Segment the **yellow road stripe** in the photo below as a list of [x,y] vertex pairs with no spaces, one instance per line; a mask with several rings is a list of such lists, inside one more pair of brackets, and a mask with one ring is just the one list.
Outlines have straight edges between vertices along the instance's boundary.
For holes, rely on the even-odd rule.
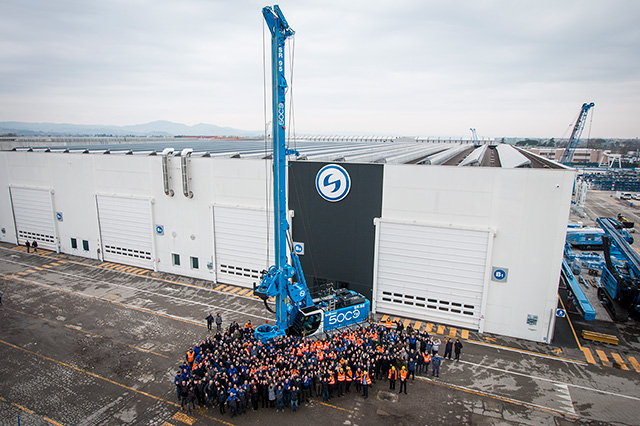
[[225,284],[221,284],[223,285],[219,285],[215,288],[213,289],[216,291],[217,291],[223,288],[223,287],[227,287],[226,286]]
[[23,411],[28,412],[26,413],[33,414],[34,412],[34,411],[20,405],[16,403],[12,402],[11,401],[11,405],[18,408]]
[[51,263],[50,264],[50,265],[57,266],[61,265],[59,264],[61,263],[53,262]]
[[612,352],[611,354],[613,358],[618,365],[622,370],[628,371],[629,369],[626,365],[621,357],[618,353]]
[[469,330],[463,329],[461,332],[461,338],[466,340],[467,338],[468,340],[469,334]]
[[451,337],[455,338],[457,335],[457,329],[455,328],[450,328],[448,336]]
[[[579,349],[582,349],[582,346],[578,338],[569,316],[570,315],[566,315],[566,317],[568,321],[573,334]],[[560,296],[558,294],[558,300],[559,300],[562,307],[565,312],[569,312],[568,311],[565,307],[563,302]]]
[[234,294],[241,290],[241,287],[236,287],[232,289],[227,292]]
[[39,267],[34,267],[34,269],[38,271],[42,271],[43,269]]
[[406,329],[411,323],[411,320],[407,319],[405,319],[403,323],[403,325]]
[[34,273],[35,271],[36,270],[28,269],[30,270],[26,270],[25,272],[30,273]]
[[596,364],[596,362],[589,348],[583,347],[581,349],[584,354],[586,359],[588,363],[592,364]]
[[64,425],[47,417],[43,417],[43,421],[44,420],[47,422],[57,426],[64,426]]
[[122,271],[127,268],[129,267],[126,265],[120,265],[122,266],[115,267],[114,270],[118,271]]
[[49,357],[27,349],[18,346],[2,340],[0,340],[0,343],[36,356],[49,361],[69,368],[90,376],[107,382],[128,390],[148,397],[158,401],[161,401],[173,406],[179,407],[179,404],[164,399],[143,391],[125,385],[91,372],[79,368],[69,364]]
[[400,322],[400,318],[398,317],[394,317],[392,321],[394,322],[398,322],[398,323]]
[[355,411],[340,407],[330,404],[316,400],[311,399],[309,400],[315,403],[318,403],[325,406],[333,408],[353,414],[355,413]]
[[189,425],[193,425],[197,419],[193,417],[188,416],[188,415],[178,411],[171,417],[174,419]]
[[427,323],[426,326],[425,331],[429,332],[430,334],[433,330],[433,324],[431,323]]
[[382,322],[386,322],[386,319],[389,318],[389,315],[386,315],[386,314],[382,316],[381,321]]
[[43,268],[47,268],[48,269],[53,267],[49,265],[48,265],[42,265]]
[[608,359],[608,358],[604,352],[604,351],[597,349],[596,348],[596,352],[603,364],[607,366],[611,367],[612,365]]
[[414,329],[418,330],[419,331],[422,326],[422,322],[420,321],[416,321],[414,325]]
[[640,364],[633,356],[629,356],[628,358],[631,364],[636,371],[636,372],[640,373]]
[[445,326],[443,325],[438,325],[437,330],[437,334],[444,334],[445,328]]
[[23,272],[17,272],[17,275],[19,275],[23,276],[28,275],[27,273]]
[[174,426],[173,424],[166,422],[165,422],[161,425],[164,426]]
[[243,290],[237,293],[239,295],[244,295],[249,292],[253,290],[251,289],[247,289]]

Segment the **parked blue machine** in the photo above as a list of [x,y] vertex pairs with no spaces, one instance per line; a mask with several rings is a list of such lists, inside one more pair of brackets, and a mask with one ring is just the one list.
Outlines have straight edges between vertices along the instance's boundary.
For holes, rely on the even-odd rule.
[[[256,327],[255,336],[263,342],[285,334],[308,336],[366,321],[369,317],[370,303],[365,297],[353,291],[343,289],[332,291],[320,298],[312,299],[302,270],[299,258],[293,249],[286,212],[286,157],[297,152],[287,148],[285,137],[285,91],[287,87],[285,76],[285,41],[295,33],[286,20],[277,4],[272,8],[268,6],[261,10],[272,37],[271,55],[272,67],[273,152],[274,194],[274,214],[275,264],[263,273],[260,284],[254,287],[254,293],[263,300],[267,309],[276,314],[275,325],[265,324]],[[266,301],[271,298],[275,298],[275,311],[271,310]],[[291,265],[287,262],[287,245],[289,246]]]
[[[620,230],[616,228],[616,220],[612,218],[598,218],[597,222],[605,232],[603,238],[606,267],[602,269],[601,285],[598,289],[598,296],[613,319],[619,322],[628,320],[629,313],[640,313],[640,254],[620,235]],[[614,256],[622,265],[615,264],[613,260]]]
[[[603,250],[603,241],[602,237],[606,232],[600,228],[567,228],[566,240],[572,247],[584,250]],[[632,244],[634,240],[632,236],[621,226],[618,230],[620,234],[628,243]]]

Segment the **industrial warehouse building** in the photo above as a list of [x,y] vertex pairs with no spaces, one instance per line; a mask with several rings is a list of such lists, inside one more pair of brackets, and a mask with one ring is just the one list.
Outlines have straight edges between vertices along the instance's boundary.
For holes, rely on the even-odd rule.
[[[308,139],[295,141],[299,154],[290,156],[288,195],[293,240],[301,253],[303,269],[313,292],[327,283],[356,290],[371,299],[373,311],[549,343],[553,333],[560,270],[574,176],[574,170],[507,145],[492,146],[405,139],[334,141]],[[271,159],[263,141],[189,141],[171,139],[146,144],[23,148],[0,152],[0,242],[18,244],[37,240],[39,247],[79,256],[140,267],[249,288],[260,279],[260,272],[274,263],[272,244],[273,232]]]

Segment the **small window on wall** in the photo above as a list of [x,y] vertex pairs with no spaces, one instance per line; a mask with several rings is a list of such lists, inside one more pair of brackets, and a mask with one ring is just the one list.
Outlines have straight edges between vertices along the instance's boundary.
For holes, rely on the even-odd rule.
[[172,264],[175,266],[180,266],[180,255],[175,253],[173,253],[172,256]]
[[83,240],[83,248],[85,251],[89,251],[89,242],[87,240]]
[[194,269],[199,269],[199,261],[197,257],[192,257],[190,258],[191,262],[191,268]]
[[72,249],[76,249],[78,248],[77,239],[75,238],[71,238],[71,247]]

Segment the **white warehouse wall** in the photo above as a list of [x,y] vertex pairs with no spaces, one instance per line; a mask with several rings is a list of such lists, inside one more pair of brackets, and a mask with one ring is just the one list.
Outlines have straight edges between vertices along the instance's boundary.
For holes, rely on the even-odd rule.
[[[9,188],[16,187],[45,189],[53,191],[53,214],[61,211],[64,220],[55,222],[61,252],[96,259],[100,258],[98,251],[100,236],[96,203],[96,195],[150,200],[153,225],[160,224],[165,227],[164,235],[158,235],[150,228],[155,244],[155,263],[158,270],[215,281],[215,271],[208,268],[206,264],[213,261],[214,251],[212,205],[265,210],[267,202],[265,180],[272,163],[261,160],[222,159],[203,157],[189,158],[190,188],[194,195],[192,199],[183,196],[180,157],[170,156],[169,161],[170,188],[175,192],[173,198],[164,194],[162,175],[162,156],[103,154],[49,153],[0,151],[0,227],[6,230],[0,234],[0,242],[16,243],[16,237]],[[173,252],[181,255],[181,266],[173,266],[171,256]],[[199,258],[199,270],[191,269],[189,260],[191,256]],[[78,249],[71,249],[71,238],[78,238]],[[83,251],[82,240],[89,240],[90,251]]]
[[[382,216],[384,220],[467,229],[492,230],[495,234],[489,261],[489,272],[494,267],[508,268],[507,282],[490,281],[490,273],[486,278],[486,299],[481,329],[487,332],[544,342],[552,338],[559,279],[575,171],[568,169],[529,169],[473,168],[385,165]],[[537,315],[538,319],[536,326],[526,324],[528,315]]]

